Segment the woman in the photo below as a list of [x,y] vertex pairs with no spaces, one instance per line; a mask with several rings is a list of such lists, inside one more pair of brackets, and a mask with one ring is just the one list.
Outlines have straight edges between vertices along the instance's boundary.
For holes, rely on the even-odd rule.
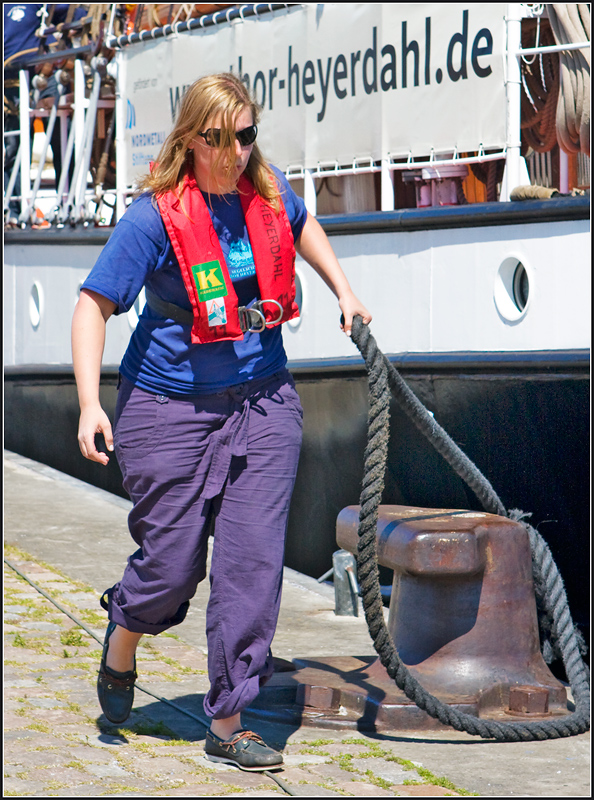
[[[349,335],[353,316],[359,313],[367,324],[372,318],[353,293],[321,227],[290,188],[283,175],[266,164],[256,144],[258,109],[237,77],[222,74],[199,79],[186,93],[176,122],[138,196],[123,216],[82,288],[73,319],[73,359],[81,412],[78,439],[83,456],[105,465],[110,457],[96,448],[95,435],[102,433],[109,451],[115,450],[133,506],[129,519],[130,533],[140,548],[130,558],[121,581],[103,595],[109,617],[98,681],[98,697],[107,719],[121,724],[131,712],[135,674],[135,650],[143,633],[157,634],[182,621],[199,581],[205,578],[208,533],[214,523],[207,629],[210,688],[203,705],[212,722],[204,744],[207,756],[248,769],[267,769],[282,764],[282,755],[269,748],[256,733],[242,730],[240,716],[273,671],[270,649],[279,610],[286,525],[301,443],[302,413],[282,344],[281,323],[297,315],[294,280],[295,249],[318,272],[337,297],[343,315],[342,328]],[[123,359],[113,433],[99,400],[99,380],[107,318],[130,308],[144,285],[148,300]]]

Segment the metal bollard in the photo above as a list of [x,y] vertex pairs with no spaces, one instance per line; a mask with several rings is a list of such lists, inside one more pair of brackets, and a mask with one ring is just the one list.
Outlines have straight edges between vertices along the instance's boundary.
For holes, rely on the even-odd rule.
[[[551,674],[540,652],[529,537],[523,525],[505,517],[461,509],[431,509],[403,506],[379,505],[376,540],[378,564],[393,570],[394,576],[387,627],[402,662],[416,681],[439,700],[471,715],[495,720],[558,717],[568,714],[566,687]],[[379,657],[354,655],[294,659],[295,671],[275,678],[274,691],[294,691],[294,714],[302,723],[326,728],[379,731],[445,730],[443,724],[429,715],[398,687]],[[337,544],[341,549],[333,554],[336,615],[357,615],[358,591],[353,553],[358,550],[359,506],[343,508],[337,519]],[[286,699],[282,699],[282,714],[286,713]]]
[[[508,706],[510,686],[544,687],[549,690],[551,706],[565,710],[566,692],[547,667],[540,652],[537,618],[528,533],[522,525],[505,517],[481,512],[451,509],[429,509],[382,504],[378,510],[377,549],[379,563],[394,570],[394,580],[389,612],[388,629],[402,661],[425,689],[440,696],[476,698],[482,708]],[[340,512],[337,522],[337,544],[354,552],[358,545],[359,506],[350,506]],[[373,668],[384,674],[384,667],[379,663]]]
[[335,598],[335,614],[339,616],[358,616],[358,600],[359,590],[356,575],[356,560],[353,554],[345,550],[339,550],[333,553],[333,567]]

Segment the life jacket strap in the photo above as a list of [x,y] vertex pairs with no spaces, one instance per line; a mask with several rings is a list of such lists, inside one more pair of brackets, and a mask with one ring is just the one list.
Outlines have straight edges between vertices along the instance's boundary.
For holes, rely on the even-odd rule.
[[[259,300],[249,307],[238,306],[239,321],[242,332],[262,332],[267,326],[275,324],[282,318],[282,308],[276,300]],[[193,313],[189,310],[164,300],[145,287],[146,303],[154,312],[166,318],[185,325],[192,325],[194,320]],[[267,322],[264,315],[263,306],[271,303],[279,308],[278,319]]]

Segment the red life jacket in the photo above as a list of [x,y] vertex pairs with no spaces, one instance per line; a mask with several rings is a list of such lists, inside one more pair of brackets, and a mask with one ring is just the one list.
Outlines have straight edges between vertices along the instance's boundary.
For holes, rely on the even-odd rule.
[[[228,340],[235,341],[243,339],[238,310],[238,301],[212,220],[205,201],[193,175],[187,173],[182,188],[183,205],[174,191],[170,191],[157,198],[159,209],[175,253],[179,262],[184,282],[193,310],[194,320],[191,332],[191,343],[205,343]],[[256,192],[251,181],[242,175],[237,185],[253,255],[261,301],[274,300],[282,309],[282,318],[277,304],[262,305],[262,310],[269,326],[277,325],[299,316],[299,310],[295,300],[295,254],[293,234],[282,199],[278,215]]]

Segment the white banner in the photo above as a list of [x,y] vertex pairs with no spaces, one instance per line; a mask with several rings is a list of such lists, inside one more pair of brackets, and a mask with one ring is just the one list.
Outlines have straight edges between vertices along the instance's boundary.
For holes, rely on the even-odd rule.
[[181,34],[174,37],[125,47],[121,55],[120,89],[126,120],[125,142],[128,186],[154,160],[171,126],[182,95],[193,81],[204,74],[233,70],[248,85],[263,108],[258,142],[269,160],[283,170],[293,166],[314,169],[320,164],[348,165],[357,160],[437,153],[497,148],[505,145],[506,106],[503,68],[506,4],[338,4],[306,5]]

